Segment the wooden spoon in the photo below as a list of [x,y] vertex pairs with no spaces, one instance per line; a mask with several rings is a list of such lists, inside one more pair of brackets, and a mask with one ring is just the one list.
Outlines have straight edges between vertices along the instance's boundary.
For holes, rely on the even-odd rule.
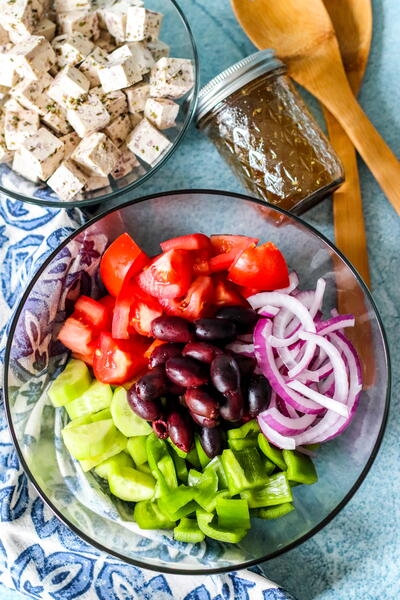
[[[352,143],[341,126],[328,110],[324,111],[330,139],[344,166],[346,178],[344,183],[333,196],[334,223],[336,244],[356,268],[363,278],[365,283],[370,287],[370,279],[366,238],[359,178],[358,174],[356,154]],[[347,77],[354,94],[358,93],[367,63],[370,48],[372,33],[372,15],[371,0],[323,0],[334,27]]]
[[372,172],[397,212],[400,216],[400,164],[360,107],[353,94],[345,73],[341,60],[339,47],[329,15],[321,0],[231,0],[234,11],[239,22],[248,36],[259,49],[274,48],[281,59],[288,64],[290,75],[324,104],[340,123]]
[[[341,126],[328,110],[324,111],[330,139],[344,166],[346,177],[345,183],[333,194],[333,207],[336,244],[356,268],[363,278],[366,284],[370,286],[367,248],[361,194],[356,155],[353,145]],[[371,0],[323,0],[334,27],[347,77],[354,94],[358,92],[367,64],[372,34],[372,13]],[[346,334],[351,338],[362,359],[365,387],[373,384],[375,368],[373,355],[370,351],[373,341],[371,328],[368,320],[364,319],[366,308],[362,290],[351,286],[351,282],[343,281],[346,276],[341,261],[335,261],[336,278],[338,290],[338,311],[343,314],[353,313],[360,316],[357,329],[347,329]],[[350,283],[351,293],[348,293]]]

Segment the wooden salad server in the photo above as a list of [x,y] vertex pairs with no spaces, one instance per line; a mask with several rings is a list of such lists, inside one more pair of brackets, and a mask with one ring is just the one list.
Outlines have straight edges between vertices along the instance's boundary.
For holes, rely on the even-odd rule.
[[355,98],[344,70],[337,39],[327,10],[321,0],[231,0],[236,17],[247,35],[259,49],[274,48],[279,56],[289,66],[289,74],[301,85],[314,95],[338,120],[363,158],[398,214],[400,215],[400,163],[366,116]]

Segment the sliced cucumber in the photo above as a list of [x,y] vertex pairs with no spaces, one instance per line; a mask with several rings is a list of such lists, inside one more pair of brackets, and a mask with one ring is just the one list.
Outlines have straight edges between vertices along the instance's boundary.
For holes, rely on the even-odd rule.
[[114,392],[111,404],[111,414],[115,425],[126,437],[141,436],[150,434],[152,430],[151,426],[143,419],[137,416],[130,408],[127,399],[127,392],[123,387],[119,387]]
[[97,413],[90,415],[91,421],[92,423],[99,421],[108,419],[112,419],[111,412],[109,408],[107,408]]
[[126,448],[134,462],[136,466],[143,464],[147,462],[146,439],[147,436],[136,436],[128,439]]
[[155,481],[152,476],[129,467],[124,467],[115,472],[110,473],[109,478],[109,485],[111,493],[117,497],[123,500],[135,502],[151,499],[154,493],[155,487]]
[[94,413],[107,408],[110,406],[113,395],[110,385],[95,380],[87,390],[80,396],[66,405],[67,412],[71,419]]
[[137,470],[138,470],[144,473],[146,473],[152,475],[152,472],[150,467],[148,463],[147,462],[136,466]]
[[79,460],[93,458],[105,454],[118,437],[118,432],[112,420],[108,419],[106,420],[98,421],[73,427],[67,427],[62,430],[64,442],[71,455]]
[[79,360],[71,359],[64,370],[53,382],[48,392],[51,401],[54,406],[63,406],[82,395],[87,390],[91,384],[92,380],[89,370],[85,363]]
[[129,467],[133,468],[133,463],[131,458],[124,452],[121,452],[105,460],[98,465],[95,469],[95,473],[101,477],[101,478],[108,479],[110,473],[115,472],[119,469],[126,467]]
[[[79,460],[84,473],[96,467],[104,462],[109,459],[120,453],[123,453],[123,451],[126,447],[127,438],[120,432],[116,429],[116,436],[114,440],[106,452],[100,455],[87,459]],[[128,466],[132,465],[131,461]],[[125,454],[129,459],[128,455]]]

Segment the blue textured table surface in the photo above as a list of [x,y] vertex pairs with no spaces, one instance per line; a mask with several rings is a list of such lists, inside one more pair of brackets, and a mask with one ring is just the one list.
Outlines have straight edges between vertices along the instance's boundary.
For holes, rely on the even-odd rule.
[[[381,313],[389,338],[394,369],[392,403],[388,426],[381,450],[364,484],[347,506],[325,529],[295,550],[262,565],[266,574],[302,600],[398,600],[400,596],[400,497],[400,421],[399,417],[400,379],[396,370],[400,357],[399,333],[400,299],[400,221],[364,165],[360,166],[372,277],[373,294]],[[396,0],[374,0],[374,36],[369,64],[360,100],[367,113],[399,157],[400,153],[400,46],[400,3]],[[197,41],[201,62],[202,84],[224,68],[253,51],[253,47],[235,21],[228,0],[182,0],[182,4],[186,11]],[[192,127],[181,146],[169,162],[149,181],[135,192],[135,196],[171,189],[198,187],[243,191],[206,138]],[[332,212],[329,200],[306,214],[305,219],[332,239]],[[24,597],[0,587],[0,599],[5,600],[18,600]]]

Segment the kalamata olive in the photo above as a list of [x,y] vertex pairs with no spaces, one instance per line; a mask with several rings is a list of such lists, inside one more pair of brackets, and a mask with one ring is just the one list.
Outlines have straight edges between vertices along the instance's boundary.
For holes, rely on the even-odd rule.
[[268,407],[271,395],[271,390],[269,382],[263,375],[259,374],[260,375],[253,375],[249,383],[248,390],[248,413],[252,418],[256,417],[259,413]]
[[240,387],[240,371],[237,363],[234,357],[226,355],[221,355],[214,358],[211,364],[210,372],[212,383],[220,393],[224,394],[238,390]]
[[163,367],[159,366],[149,371],[136,382],[135,386],[135,390],[140,399],[144,401],[150,401],[163,395],[167,389],[168,381]]
[[178,385],[186,387],[198,387],[207,383],[209,376],[207,367],[202,363],[188,357],[176,357],[168,360],[166,364],[166,373],[170,380]]
[[210,364],[215,356],[223,353],[221,349],[216,346],[206,342],[194,341],[186,344],[182,352],[182,356],[187,356],[202,362]]
[[171,440],[177,447],[185,452],[189,452],[191,445],[193,433],[193,428],[189,418],[181,412],[174,411],[169,414],[167,421],[168,427],[168,433]]
[[183,345],[176,343],[169,342],[156,347],[153,351],[150,357],[149,364],[150,368],[154,368],[158,366],[164,365],[168,359],[182,354]]
[[234,357],[237,363],[242,377],[244,378],[249,377],[253,373],[257,363],[255,358],[237,354],[234,354]]
[[190,413],[191,418],[199,425],[202,427],[209,428],[213,428],[220,424],[218,419],[212,419],[199,415],[195,413]]
[[212,419],[216,419],[219,414],[218,406],[218,401],[214,398],[211,395],[207,390],[200,388],[188,388],[185,394],[185,401],[186,405],[190,411],[192,413]]
[[238,333],[246,332],[253,328],[257,322],[260,317],[254,310],[249,307],[237,306],[225,306],[220,308],[216,314],[216,318],[227,319],[231,320],[236,326]]
[[225,393],[226,401],[220,408],[220,413],[221,417],[225,420],[234,422],[238,421],[242,418],[244,406],[243,397],[240,389],[235,391]]
[[145,402],[137,395],[134,384],[128,391],[127,396],[128,402],[130,407],[135,414],[140,417],[146,420],[151,421],[156,420],[161,417],[162,412],[162,408],[161,403],[159,399],[152,400]]
[[203,449],[207,456],[211,459],[220,454],[221,454],[223,447],[223,434],[220,428],[215,427],[213,428],[203,428],[200,433],[200,439],[201,445]]
[[170,316],[162,316],[153,320],[151,324],[151,330],[154,337],[160,340],[170,342],[185,343],[195,338],[192,323],[180,317]]
[[206,341],[229,341],[235,338],[236,332],[236,326],[232,321],[225,319],[203,318],[195,321],[195,331],[197,338]]
[[170,396],[181,396],[185,394],[186,388],[181,386],[174,383],[170,380],[168,380],[167,387],[167,391],[166,393]]
[[163,417],[158,418],[160,419],[155,420],[152,422],[152,426],[153,430],[160,439],[166,439],[168,436],[168,427],[166,419]]

